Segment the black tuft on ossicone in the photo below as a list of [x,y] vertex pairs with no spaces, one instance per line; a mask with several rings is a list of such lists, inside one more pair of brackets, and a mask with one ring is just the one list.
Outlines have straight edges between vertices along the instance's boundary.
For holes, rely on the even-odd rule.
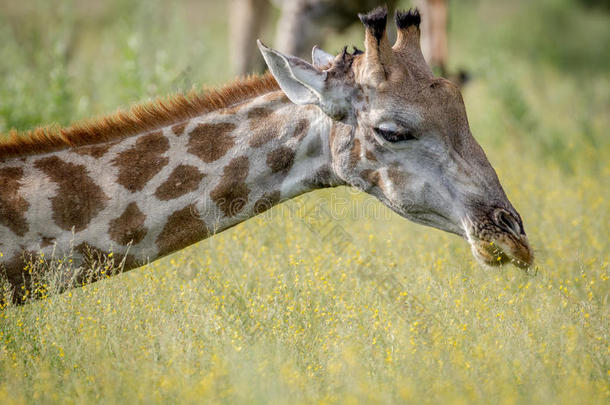
[[386,6],[379,6],[370,12],[366,14],[358,14],[361,21],[366,27],[370,29],[377,40],[380,41],[386,28],[387,20],[387,10]]
[[340,58],[336,59],[333,63],[333,69],[329,72],[344,72],[348,70],[351,66],[353,62],[355,53],[354,54],[350,54],[347,49],[349,47],[345,46],[339,54]]
[[357,56],[355,55],[363,54],[364,52],[356,47],[357,46],[353,46],[353,51],[352,55]]
[[419,10],[416,8],[414,9],[410,9],[407,11],[402,11],[396,10],[395,16],[395,20],[396,24],[399,29],[405,29],[411,26],[414,26],[419,29],[419,26],[421,22],[421,18]]

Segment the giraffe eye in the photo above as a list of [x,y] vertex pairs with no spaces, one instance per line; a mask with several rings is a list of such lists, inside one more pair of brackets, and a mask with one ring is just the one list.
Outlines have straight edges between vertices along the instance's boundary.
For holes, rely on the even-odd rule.
[[394,130],[384,129],[377,127],[373,128],[377,135],[381,137],[385,140],[389,142],[394,143],[411,140],[415,140],[416,138],[410,130]]

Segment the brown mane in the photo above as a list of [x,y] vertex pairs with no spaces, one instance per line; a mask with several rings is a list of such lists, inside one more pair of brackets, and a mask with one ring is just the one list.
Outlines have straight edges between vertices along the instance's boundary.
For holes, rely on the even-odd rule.
[[100,143],[110,140],[149,131],[183,121],[216,110],[229,107],[259,94],[279,90],[279,85],[268,71],[265,75],[243,77],[220,89],[201,91],[192,91],[187,94],[180,94],[135,105],[126,110],[119,110],[113,114],[76,123],[68,127],[53,125],[22,132],[13,129],[6,135],[0,134],[0,158],[40,153],[82,145]]

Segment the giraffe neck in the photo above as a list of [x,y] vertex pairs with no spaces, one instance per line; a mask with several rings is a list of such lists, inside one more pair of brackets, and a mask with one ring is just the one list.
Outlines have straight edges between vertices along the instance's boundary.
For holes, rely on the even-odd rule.
[[[316,107],[305,107],[294,105],[278,91],[257,98],[245,104],[192,120],[186,126],[184,132],[188,136],[187,153],[195,155],[202,163],[200,167],[205,176],[198,191],[192,194],[189,201],[191,213],[205,223],[208,235],[220,232],[264,211],[279,203],[316,189],[344,184],[332,171],[329,136],[333,122]],[[176,250],[189,244],[180,243]]]
[[65,255],[72,251],[74,261],[78,264],[86,259],[86,252],[96,251],[117,253],[127,258],[127,269],[164,256],[230,227],[264,211],[276,204],[314,189],[342,184],[331,168],[329,135],[333,123],[318,108],[293,105],[279,90],[256,97],[231,108],[226,108],[149,132],[100,144],[81,146],[45,154],[0,160],[0,185],[11,192],[0,192],[0,266],[4,266],[10,280],[22,280],[23,254]]

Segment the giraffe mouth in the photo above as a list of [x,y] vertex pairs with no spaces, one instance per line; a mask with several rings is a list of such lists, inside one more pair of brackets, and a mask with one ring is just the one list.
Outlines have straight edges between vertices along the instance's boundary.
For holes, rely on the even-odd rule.
[[484,265],[493,267],[497,267],[506,264],[512,264],[524,270],[529,269],[533,264],[534,260],[534,256],[527,238],[525,234],[518,236],[511,234],[499,233],[490,237],[477,237],[474,233],[472,227],[465,227],[466,234],[466,238],[470,245],[472,253],[477,260]]
[[526,269],[530,267],[532,263],[532,259],[522,259],[512,254],[509,254],[496,243],[493,242],[477,241],[473,243],[471,241],[471,248],[474,255],[477,259],[485,265],[495,267],[511,263],[520,268]]

